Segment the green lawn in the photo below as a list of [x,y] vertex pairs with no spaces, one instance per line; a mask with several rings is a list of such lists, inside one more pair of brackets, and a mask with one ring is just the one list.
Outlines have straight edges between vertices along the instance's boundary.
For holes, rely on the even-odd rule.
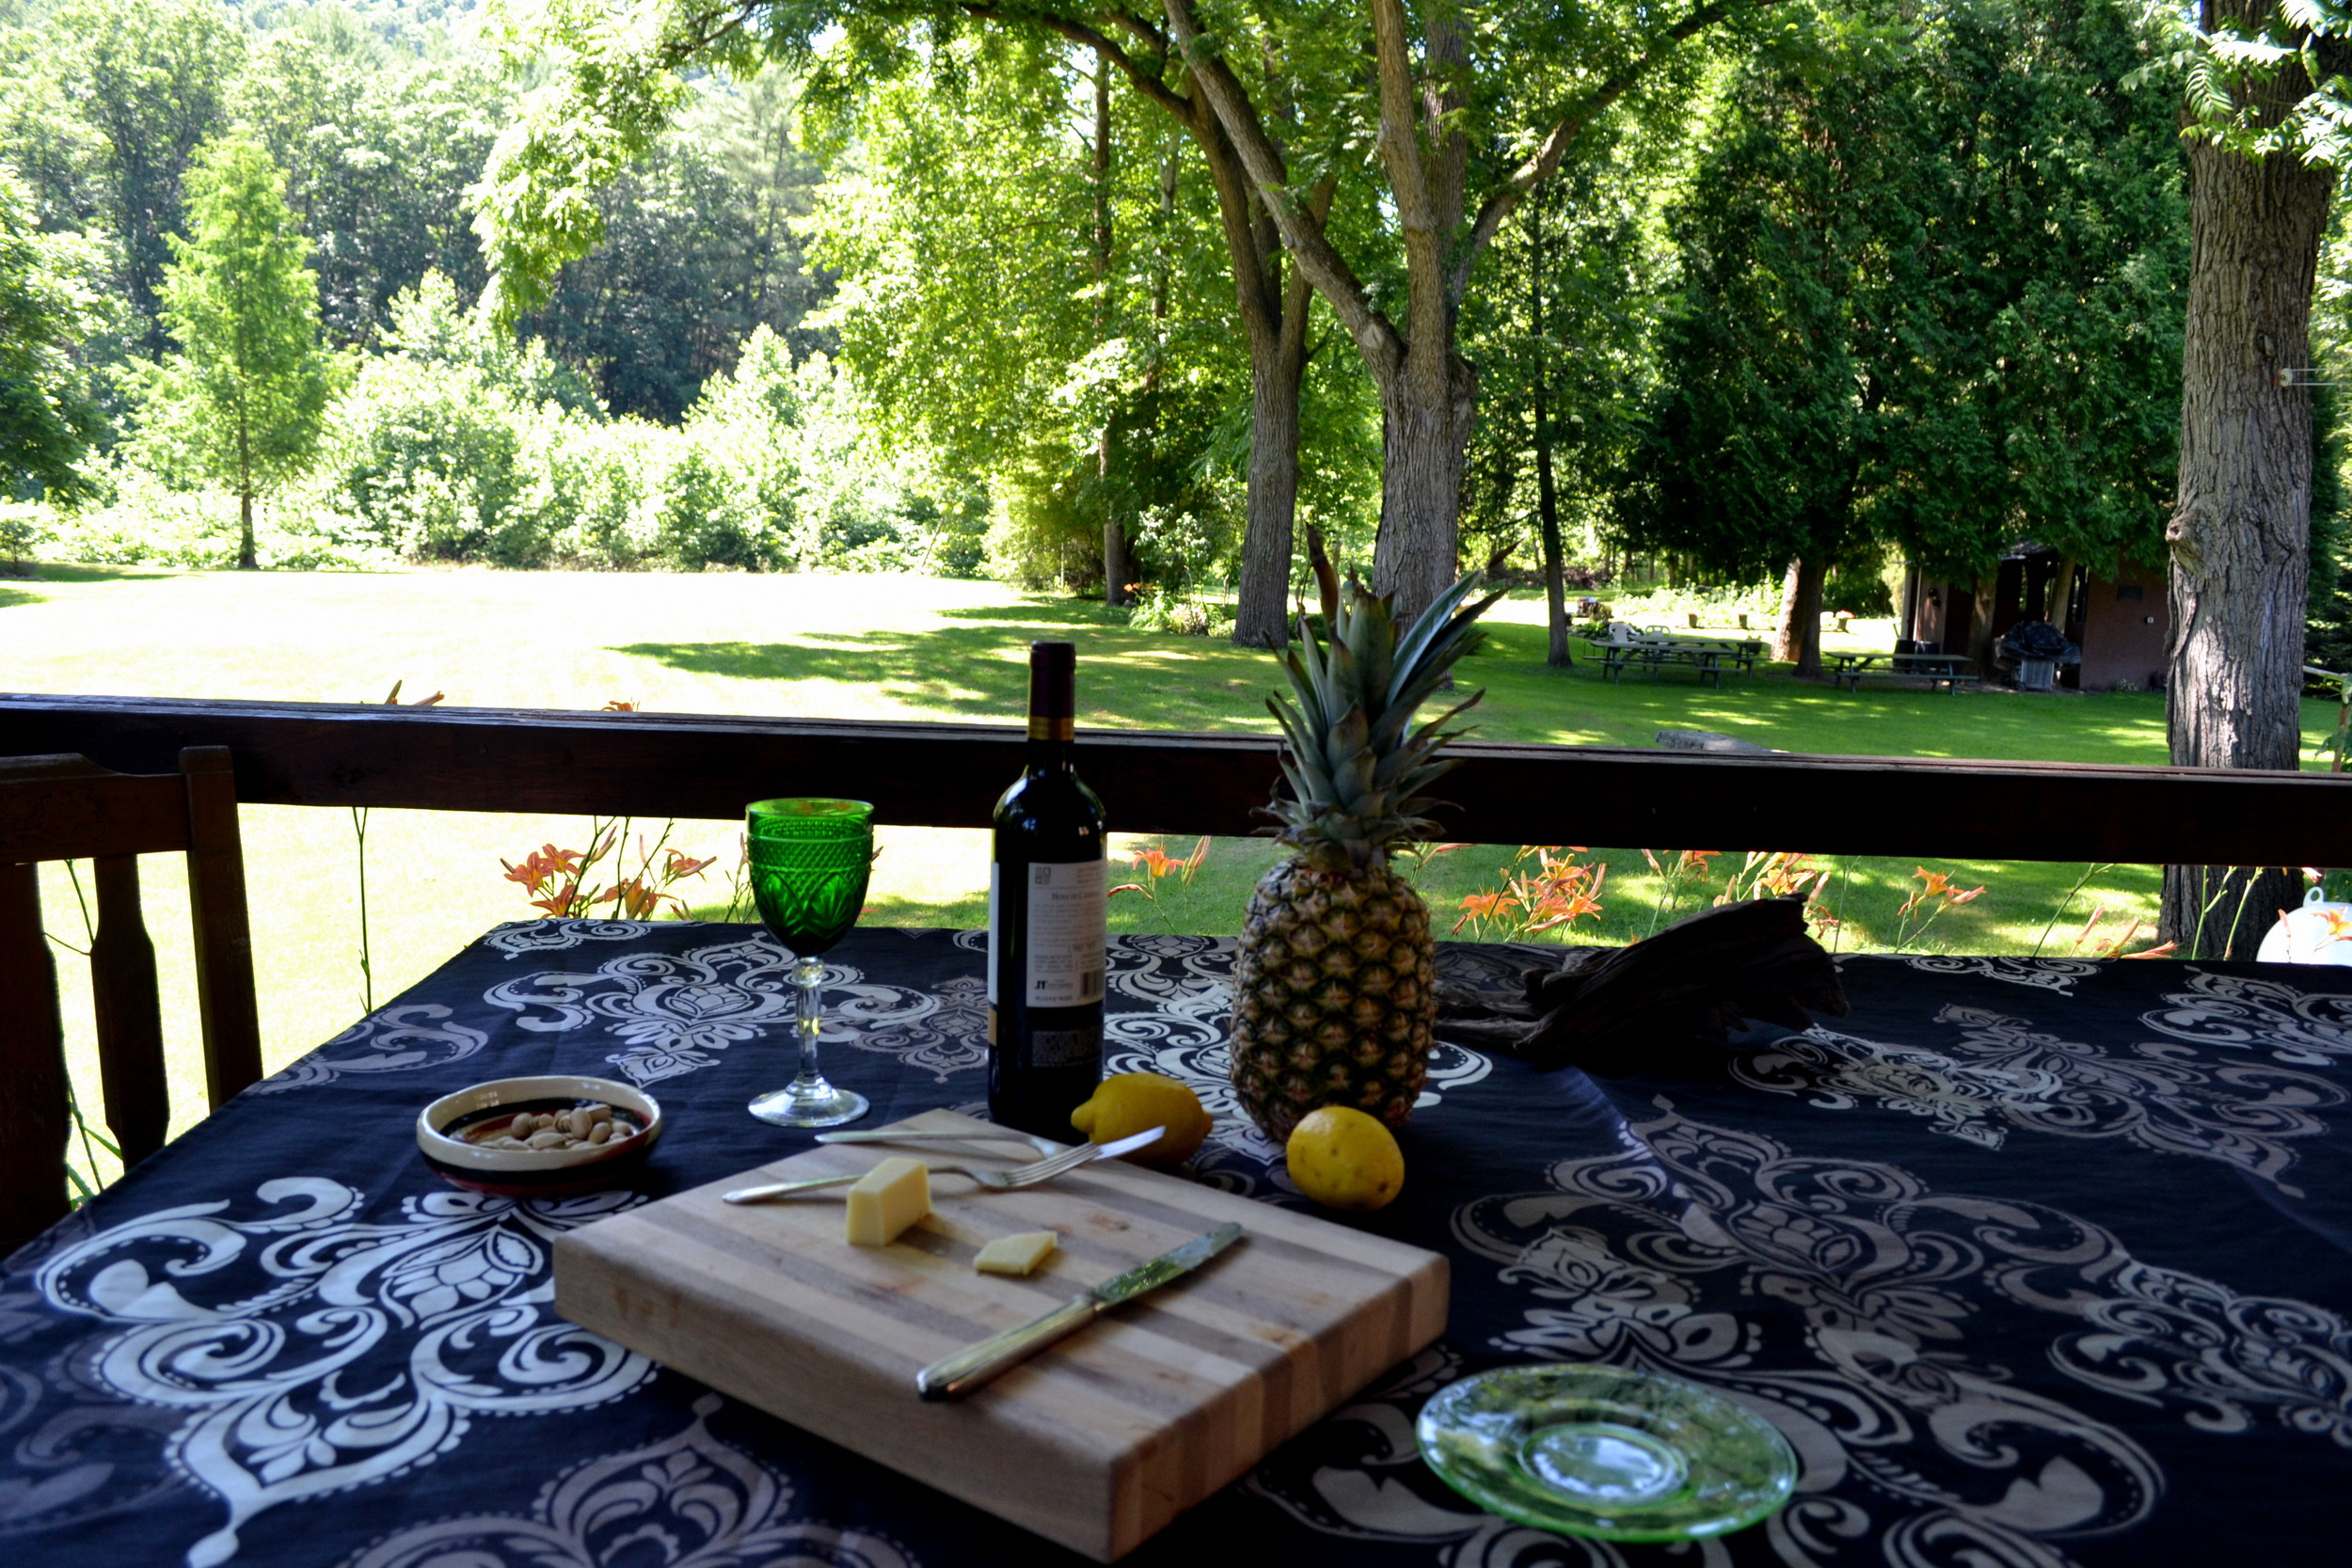
[[[995,584],[930,578],[423,571],[385,574],[175,573],[47,566],[37,580],[0,587],[0,686],[11,690],[378,702],[397,679],[409,699],[441,689],[451,705],[595,708],[617,698],[655,710],[806,716],[1013,720],[1025,697],[1026,642],[1059,636],[1080,644],[1082,724],[1125,727],[1272,730],[1263,702],[1276,676],[1270,659],[1211,641],[1131,632],[1093,604],[1025,596]],[[2166,755],[2159,695],[2044,696],[1836,691],[1769,671],[1709,690],[1681,674],[1603,683],[1593,669],[1547,670],[1540,602],[1527,595],[1497,608],[1490,644],[1465,671],[1488,695],[1478,715],[1483,737],[1536,742],[1648,745],[1661,725],[1716,729],[1795,752],[2162,763]],[[353,825],[347,813],[249,806],[244,815],[270,1066],[279,1065],[343,1027],[362,1009]],[[547,841],[578,846],[584,824],[509,816],[375,812],[368,828],[374,999],[393,995],[489,924],[532,913],[498,864]],[[896,924],[977,924],[983,915],[987,846],[977,832],[887,828],[868,918]],[[2030,951],[2083,867],[1938,862],[1961,885],[1989,890],[1928,930],[1929,948]],[[1272,847],[1261,841],[1217,841],[1189,895],[1167,884],[1156,906],[1131,893],[1113,902],[1116,927],[1231,929]],[[170,987],[176,1126],[201,1108],[179,869],[160,857],[148,863],[151,916]],[[1581,835],[1610,865],[1599,922],[1585,921],[1574,940],[1624,940],[1650,928],[1658,892],[1636,846],[1604,847],[1606,825],[1579,821],[1565,802],[1562,836]],[[1828,896],[1846,920],[1840,942],[1886,947],[1913,863],[1837,861]],[[2050,943],[2061,952],[2095,906],[2111,930],[2152,913],[2153,872],[2119,867],[2094,877]],[[1420,875],[1444,928],[1464,895],[1496,884],[1510,848],[1470,847],[1439,857]],[[95,1096],[83,966],[62,963],[78,1082]],[[43,888],[52,933],[79,945],[82,923],[65,870],[50,868]],[[734,823],[683,823],[676,843],[733,858]],[[2306,705],[2309,739],[2334,727],[2331,705]],[[1887,626],[1862,623],[1847,646],[1884,646]]]

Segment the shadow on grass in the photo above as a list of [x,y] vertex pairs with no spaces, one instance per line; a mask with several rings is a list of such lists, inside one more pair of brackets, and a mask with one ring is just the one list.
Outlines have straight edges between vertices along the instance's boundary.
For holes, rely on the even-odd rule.
[[36,565],[35,574],[39,580],[60,583],[72,583],[167,578],[183,575],[167,569],[145,567],[122,567],[56,562],[40,562]]
[[776,682],[827,681],[863,687],[916,709],[949,717],[1011,721],[1025,712],[1027,693],[1027,645],[1034,631],[1077,643],[1081,721],[1107,727],[1169,729],[1266,727],[1262,700],[1276,673],[1263,655],[1212,640],[1152,636],[1096,624],[1083,606],[1067,619],[1047,619],[1063,606],[985,612],[989,626],[945,625],[919,631],[812,632],[792,642],[644,642],[612,647],[611,652],[657,660],[667,668],[706,676]]
[[0,585],[0,609],[27,604],[45,602],[45,595],[14,586]]

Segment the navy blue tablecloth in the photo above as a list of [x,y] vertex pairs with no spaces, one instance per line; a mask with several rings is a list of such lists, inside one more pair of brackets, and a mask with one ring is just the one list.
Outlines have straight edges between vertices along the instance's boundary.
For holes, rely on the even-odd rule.
[[[1851,1016],[1803,1034],[1759,1029],[1710,1077],[1596,1079],[1444,1046],[1404,1141],[1409,1180],[1395,1205],[1353,1222],[1451,1255],[1451,1331],[1128,1560],[1524,1568],[1544,1564],[2031,1565],[2334,1560],[2352,1496],[2352,976],[2326,969],[1938,957],[1844,960]],[[804,1434],[562,1322],[549,1308],[548,1242],[568,1227],[790,1152],[808,1138],[751,1120],[743,1102],[789,1076],[791,998],[781,953],[748,927],[542,921],[493,930],[417,988],[230,1104],[8,1262],[0,1277],[0,1549],[8,1564],[336,1564],[355,1568],[919,1568],[1078,1561],[1025,1532]],[[1541,1359],[1652,1367],[1725,1390],[1777,1423],[1804,1461],[1797,1497],[1765,1525],[1698,1547],[1614,1546],[1533,1531],[1475,1511],[1417,1462],[1410,1425],[1422,1400],[1465,1371]],[[476,1080],[548,1070],[628,1077],[661,1099],[673,1128],[635,1189],[521,1204],[451,1190],[417,1161],[410,1127],[424,1101]],[[866,929],[831,955],[826,1070],[874,1099],[876,1122],[983,1098],[984,993],[975,934]],[[1195,1176],[1271,1203],[1302,1203],[1223,1086],[1228,944],[1184,936],[1114,941],[1109,1068],[1185,1078],[1220,1117]],[[1448,944],[1450,978],[1508,988],[1522,953]]]

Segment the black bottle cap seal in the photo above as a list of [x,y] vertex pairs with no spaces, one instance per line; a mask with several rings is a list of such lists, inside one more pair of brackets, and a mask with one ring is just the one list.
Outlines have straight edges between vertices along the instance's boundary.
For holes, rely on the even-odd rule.
[[[1031,644],[1031,673],[1029,705],[1030,734],[1041,738],[1070,739],[1074,717],[1074,644],[1067,641],[1036,641]],[[1041,735],[1041,723],[1046,733]]]

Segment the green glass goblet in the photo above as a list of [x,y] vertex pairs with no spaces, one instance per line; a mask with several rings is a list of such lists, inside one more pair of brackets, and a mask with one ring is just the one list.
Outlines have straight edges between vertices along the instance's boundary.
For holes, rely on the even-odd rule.
[[780,1127],[828,1127],[854,1121],[870,1108],[866,1097],[830,1085],[818,1069],[822,965],[818,957],[832,948],[856,922],[866,895],[872,857],[872,807],[864,801],[826,799],[777,799],[754,802],[747,807],[747,848],[751,881],[757,908],[770,932],[794,959],[792,981],[798,989],[799,1073],[787,1086],[757,1097],[748,1107],[754,1117]]

